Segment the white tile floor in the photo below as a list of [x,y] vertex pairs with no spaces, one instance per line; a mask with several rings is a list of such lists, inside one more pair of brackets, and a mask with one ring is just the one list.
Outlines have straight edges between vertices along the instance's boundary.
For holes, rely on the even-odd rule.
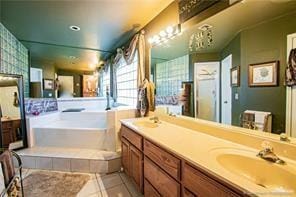
[[[90,179],[81,190],[78,194],[77,197],[142,197],[143,195],[137,191],[136,187],[134,185],[127,176],[123,173],[122,173],[116,172],[118,173],[106,174],[89,174],[91,178]],[[40,170],[32,169],[23,169],[23,178],[24,178],[34,171],[38,171]]]

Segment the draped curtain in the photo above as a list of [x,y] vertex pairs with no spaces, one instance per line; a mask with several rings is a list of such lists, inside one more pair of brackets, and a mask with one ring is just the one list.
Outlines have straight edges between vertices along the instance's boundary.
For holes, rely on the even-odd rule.
[[[103,89],[104,91],[103,82],[103,75],[107,73],[111,66],[112,60],[111,59],[107,60],[107,61],[104,66],[103,69],[102,68],[99,72],[99,96],[103,96],[104,94]],[[110,87],[109,88],[110,90]]]
[[133,62],[136,52],[137,50],[138,57],[137,78],[137,86],[139,87],[140,85],[143,81],[145,77],[145,66],[144,68],[145,60],[145,42],[144,31],[141,31],[141,32],[135,35],[131,41],[128,48],[127,49],[123,49],[117,48],[117,53],[114,59],[113,66],[113,97],[115,104],[117,100],[117,86],[116,71],[117,69],[120,65],[123,60],[129,65]]

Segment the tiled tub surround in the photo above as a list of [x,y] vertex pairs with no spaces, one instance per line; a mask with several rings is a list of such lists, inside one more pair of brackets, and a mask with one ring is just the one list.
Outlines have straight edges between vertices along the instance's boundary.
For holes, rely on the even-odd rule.
[[23,163],[23,168],[37,169],[52,170],[72,172],[78,172],[101,173],[108,173],[115,172],[120,170],[120,154],[115,152],[109,151],[104,151],[93,149],[62,148],[48,147],[34,147],[32,148],[18,151]]
[[[82,97],[80,98],[77,97],[73,98],[58,98],[57,100],[59,112],[67,109],[76,108],[83,108],[87,111],[105,111],[107,105],[107,101],[105,97]],[[112,106],[112,99],[110,99],[110,106]]]
[[[117,171],[120,167],[120,152],[117,151],[120,144],[118,134],[120,127],[120,119],[130,118],[134,118],[136,113],[134,109],[122,108],[117,108],[109,111],[93,112],[86,111],[82,112],[68,112],[66,113],[58,112],[42,114],[38,116],[27,116],[28,138],[28,143],[30,148],[18,151],[24,160],[24,165],[28,168],[86,172],[95,172],[104,173]],[[94,129],[94,124],[98,130]]]
[[52,98],[53,99],[39,98],[34,99],[30,98],[26,98],[25,101],[25,111],[26,115],[32,115],[32,113],[37,112],[40,114],[42,113],[53,112],[58,111],[58,104],[56,99]]
[[28,54],[28,50],[4,27],[2,23],[0,23],[0,51],[1,49],[0,58],[0,73],[21,75],[23,76],[24,86],[24,93],[25,97],[29,97],[29,69]]

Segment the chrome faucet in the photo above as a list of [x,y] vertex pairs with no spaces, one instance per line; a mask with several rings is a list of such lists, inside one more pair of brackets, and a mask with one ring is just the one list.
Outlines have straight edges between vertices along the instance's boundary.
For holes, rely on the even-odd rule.
[[154,121],[154,123],[160,123],[159,118],[156,116],[152,117],[149,119]]
[[168,115],[172,117],[176,117],[177,115],[171,112],[168,114]]
[[262,146],[264,149],[260,151],[257,155],[259,157],[267,161],[274,163],[281,164],[285,164],[285,161],[279,158],[274,152],[273,148],[271,147],[269,142],[264,141],[262,144]]

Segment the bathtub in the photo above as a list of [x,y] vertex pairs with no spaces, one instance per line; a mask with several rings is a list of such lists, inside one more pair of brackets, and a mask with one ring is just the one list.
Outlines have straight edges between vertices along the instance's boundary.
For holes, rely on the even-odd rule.
[[81,112],[59,112],[57,118],[51,120],[38,125],[33,128],[34,138],[34,146],[45,147],[52,147],[75,148],[93,149],[106,150],[114,150],[112,141],[112,137],[111,137],[107,127],[107,111],[83,111]]

